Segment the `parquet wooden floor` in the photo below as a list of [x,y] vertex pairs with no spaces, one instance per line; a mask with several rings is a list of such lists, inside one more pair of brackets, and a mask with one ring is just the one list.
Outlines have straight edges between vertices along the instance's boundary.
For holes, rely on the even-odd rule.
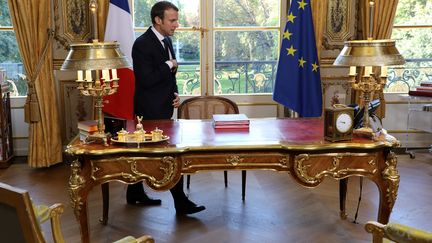
[[[229,172],[229,187],[224,189],[222,172],[204,172],[191,176],[191,189],[187,192],[192,200],[207,207],[205,211],[189,217],[176,217],[170,192],[156,192],[147,190],[152,197],[163,199],[162,206],[148,207],[129,206],[125,202],[126,185],[119,183],[110,183],[110,217],[106,227],[97,222],[101,214],[101,191],[96,187],[89,195],[89,220],[91,231],[91,242],[110,242],[128,235],[138,236],[144,234],[150,234],[159,242],[225,243],[238,242],[354,242],[370,242],[371,236],[364,231],[364,223],[369,220],[376,220],[378,204],[378,189],[371,181],[365,179],[357,223],[352,223],[359,195],[359,178],[350,178],[349,183],[347,201],[348,220],[340,220],[339,215],[338,182],[328,178],[318,187],[309,189],[301,187],[286,174],[269,171],[248,171],[247,179],[246,202],[241,202],[241,172]],[[398,155],[398,167],[401,177],[400,187],[397,200],[391,216],[391,220],[432,231],[432,212],[431,208],[432,192],[432,153],[416,153],[416,159],[410,159],[408,155]],[[0,181],[28,190],[36,203],[52,204],[60,201],[67,206],[62,219],[62,230],[67,242],[80,242],[79,229],[69,204],[68,192],[66,188],[70,170],[66,163],[43,169],[32,169],[19,160],[7,169],[0,169]],[[49,237],[49,227],[44,226],[44,230]]]

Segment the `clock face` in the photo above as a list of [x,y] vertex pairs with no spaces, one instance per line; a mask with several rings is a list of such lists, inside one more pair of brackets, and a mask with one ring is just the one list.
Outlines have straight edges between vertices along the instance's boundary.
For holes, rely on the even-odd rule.
[[350,115],[346,113],[341,113],[337,116],[336,121],[336,127],[337,131],[341,133],[345,133],[349,131],[351,129],[353,122],[353,121]]

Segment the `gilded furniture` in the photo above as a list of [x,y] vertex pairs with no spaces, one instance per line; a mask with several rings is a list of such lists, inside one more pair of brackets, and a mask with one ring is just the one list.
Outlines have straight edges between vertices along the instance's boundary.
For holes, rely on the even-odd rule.
[[375,221],[368,221],[365,225],[365,230],[373,235],[373,243],[390,242],[384,239],[388,239],[391,242],[406,243],[423,243],[432,242],[432,232],[429,232],[401,224],[391,222],[387,224],[382,224]]
[[[52,242],[56,243],[65,243],[61,230],[60,217],[64,210],[64,206],[59,203],[53,204],[52,206],[40,205],[34,205],[31,200],[28,191],[2,183],[0,183],[0,242],[7,242],[38,243],[51,242],[46,240],[41,229],[41,224],[50,220],[52,236]],[[131,236],[125,237],[114,243],[154,243],[153,237],[145,235],[137,239]]]
[[[231,100],[220,96],[199,96],[184,100],[178,108],[177,114],[179,119],[212,119],[212,114],[238,114],[239,110],[237,104]],[[242,200],[245,201],[246,177],[246,171],[242,169]],[[229,186],[228,185],[228,175],[227,171],[224,171],[224,179],[225,187]],[[188,173],[187,178],[187,187],[189,190],[190,182],[190,176]]]
[[46,242],[39,224],[39,219],[43,222],[50,218],[51,223],[52,235],[54,242],[64,242],[60,226],[60,220],[59,218],[64,209],[63,205],[59,204],[55,204],[50,207],[44,206],[37,206],[33,207],[29,194],[27,191],[2,183],[0,183],[0,216],[0,241],[5,242],[26,242],[31,243]]
[[[391,149],[399,145],[397,140],[387,141],[383,136],[379,136],[376,141],[356,136],[350,141],[332,143],[324,141],[323,132],[323,120],[318,118],[290,119],[263,118],[250,120],[250,127],[248,131],[221,131],[213,129],[211,120],[167,120],[143,121],[144,130],[151,130],[158,126],[170,139],[161,143],[141,144],[138,149],[137,144],[112,144],[107,147],[100,144],[83,144],[77,139],[72,140],[65,151],[76,158],[71,162],[71,174],[69,180],[69,189],[73,210],[80,225],[82,241],[89,242],[89,234],[87,218],[87,197],[91,189],[98,185],[107,185],[111,180],[130,184],[143,180],[148,186],[157,191],[163,191],[172,188],[179,180],[182,174],[204,171],[229,170],[272,170],[289,174],[301,185],[308,187],[316,187],[327,177],[343,181],[352,176],[361,176],[370,179],[377,185],[380,199],[377,220],[382,223],[387,223],[396,198],[399,184],[399,174],[397,170],[397,159]],[[345,217],[345,203],[346,183],[341,183],[341,217]],[[131,120],[127,125],[127,130],[133,131],[136,125]],[[107,214],[104,214],[103,222],[107,220]]]

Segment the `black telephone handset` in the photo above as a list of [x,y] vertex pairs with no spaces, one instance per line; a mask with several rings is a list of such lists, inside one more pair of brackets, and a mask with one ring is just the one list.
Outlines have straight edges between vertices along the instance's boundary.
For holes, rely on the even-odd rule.
[[[355,104],[348,105],[354,108],[354,129],[357,129],[363,127],[364,107],[360,109],[359,105]],[[380,100],[378,99],[374,100],[369,103],[369,117],[373,117],[376,116],[375,113],[380,104]]]

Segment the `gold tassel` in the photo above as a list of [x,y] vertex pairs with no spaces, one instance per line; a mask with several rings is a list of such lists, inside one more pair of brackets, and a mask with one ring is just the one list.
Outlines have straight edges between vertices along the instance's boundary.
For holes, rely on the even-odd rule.
[[39,104],[35,93],[33,84],[29,82],[29,90],[27,98],[26,103],[24,106],[24,110],[25,120],[26,123],[30,123],[39,122],[41,119],[39,107]]

